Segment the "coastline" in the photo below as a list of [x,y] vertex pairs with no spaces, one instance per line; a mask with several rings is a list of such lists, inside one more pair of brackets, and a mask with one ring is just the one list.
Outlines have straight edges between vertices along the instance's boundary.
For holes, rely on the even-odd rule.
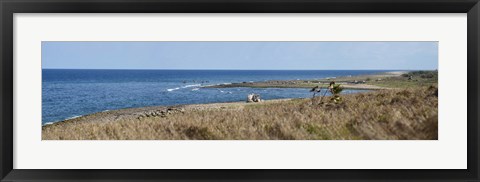
[[[73,117],[58,121],[50,122],[43,124],[42,127],[52,125],[63,122],[76,122],[82,120],[82,122],[100,122],[116,120],[126,117],[131,118],[143,115],[142,113],[154,112],[161,112],[168,108],[184,107],[189,105],[193,106],[204,106],[212,104],[214,105],[236,103],[245,103],[241,101],[236,102],[215,103],[193,104],[174,105],[170,106],[166,105],[158,106],[152,106],[111,110],[102,111]],[[287,80],[256,82],[249,82],[239,83],[223,84],[204,86],[199,88],[231,88],[238,87],[261,88],[311,88],[318,85],[325,88],[331,80],[327,78],[324,79],[312,80]],[[390,89],[392,88],[378,86],[369,84],[357,84],[347,83],[356,80],[364,80],[367,78],[383,78],[399,76],[408,72],[404,71],[396,71],[392,72],[383,72],[370,75],[359,75],[352,77],[339,77],[334,80],[341,80],[337,84],[341,84],[344,89],[365,90],[379,90]],[[281,100],[290,100],[295,98],[290,98],[286,99],[279,99],[263,100],[269,102],[275,102]],[[309,83],[304,85],[304,81]]]
[[271,80],[259,82],[250,82],[234,83],[205,86],[202,88],[233,88],[238,87],[261,88],[311,88],[317,86],[326,87],[330,82],[335,80],[337,84],[341,84],[344,89],[367,90],[377,90],[390,89],[392,88],[376,85],[369,82],[380,81],[385,78],[396,77],[400,76],[409,72],[410,71],[393,71],[391,72],[383,72],[375,74],[368,75],[346,76],[340,77],[319,79],[309,80]]
[[[164,106],[152,106],[103,111],[80,116],[76,116],[71,118],[49,124],[42,125],[42,128],[50,127],[54,127],[58,125],[81,123],[100,123],[113,122],[125,120],[136,120],[148,117],[165,117],[172,114],[203,110],[242,110],[245,106],[260,105],[296,100],[306,100],[310,98],[289,98],[287,99],[278,99],[264,100],[259,103],[248,103],[244,101],[217,103],[191,104]],[[398,71],[396,72],[386,72],[370,75],[361,75],[350,77],[329,78],[316,80],[302,80],[280,81],[254,82],[223,85],[209,86],[207,88],[247,87],[258,88],[311,88],[318,85],[325,88],[328,83],[332,80],[334,80],[344,88],[347,89],[370,90],[386,90],[399,89],[394,87],[379,86],[370,83],[378,82],[378,80],[384,81],[386,79],[400,77],[404,74],[409,73],[405,71]],[[370,80],[366,83],[352,83],[352,81],[363,81],[368,79]],[[309,82],[308,84],[304,84],[305,81]]]
[[42,127],[49,127],[54,126],[60,124],[76,123],[80,122],[99,123],[114,122],[124,120],[140,119],[146,117],[163,117],[167,116],[171,114],[180,113],[191,111],[212,110],[240,110],[248,105],[261,104],[269,104],[287,101],[296,100],[301,100],[307,98],[289,98],[285,99],[280,99],[262,100],[262,102],[254,103],[248,103],[243,101],[231,102],[214,103],[194,104],[174,105],[170,106],[151,106],[145,107],[127,108],[115,110],[110,110],[98,112],[80,116],[76,116],[71,118],[49,124],[42,125]]

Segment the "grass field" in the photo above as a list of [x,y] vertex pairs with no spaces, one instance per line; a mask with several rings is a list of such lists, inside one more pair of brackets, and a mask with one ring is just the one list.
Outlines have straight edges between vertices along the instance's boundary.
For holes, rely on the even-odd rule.
[[373,85],[384,87],[395,88],[408,88],[434,85],[435,86],[439,85],[438,84],[438,72],[436,71],[415,71],[407,73],[394,77],[387,77],[381,80],[375,81],[369,81],[366,83]]

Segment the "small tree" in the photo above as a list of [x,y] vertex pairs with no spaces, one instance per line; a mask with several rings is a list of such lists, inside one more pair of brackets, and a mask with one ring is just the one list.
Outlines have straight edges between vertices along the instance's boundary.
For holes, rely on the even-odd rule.
[[[332,98],[330,99],[332,102],[337,103],[341,101],[340,93],[344,90],[343,89],[340,85],[341,84],[335,84],[334,80],[333,82],[332,80],[329,85],[323,94],[320,100],[320,104],[324,103],[323,102],[323,98],[326,96],[327,92],[330,92],[332,94]],[[316,86],[311,89],[310,92],[313,92],[312,100],[312,104],[315,104],[315,100],[316,93],[322,92],[322,88],[320,86]]]
[[331,88],[329,89],[331,93],[333,96],[331,100],[332,101],[336,103],[341,101],[340,93],[344,90],[343,89],[340,85],[341,84],[332,84]]

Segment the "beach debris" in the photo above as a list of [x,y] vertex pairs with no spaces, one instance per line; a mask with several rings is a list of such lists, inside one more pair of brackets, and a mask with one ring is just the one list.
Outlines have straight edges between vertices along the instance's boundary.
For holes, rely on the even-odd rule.
[[260,96],[261,95],[252,93],[248,95],[247,96],[247,102],[261,102]]

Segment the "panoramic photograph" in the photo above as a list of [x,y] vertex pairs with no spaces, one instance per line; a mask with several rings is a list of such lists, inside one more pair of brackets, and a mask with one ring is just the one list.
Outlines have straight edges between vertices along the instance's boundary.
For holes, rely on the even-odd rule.
[[189,41],[167,42],[160,41],[142,42],[120,41],[116,42],[92,41],[42,41],[42,140],[438,140],[438,42],[429,41],[333,42],[311,41],[304,42],[266,41]]

